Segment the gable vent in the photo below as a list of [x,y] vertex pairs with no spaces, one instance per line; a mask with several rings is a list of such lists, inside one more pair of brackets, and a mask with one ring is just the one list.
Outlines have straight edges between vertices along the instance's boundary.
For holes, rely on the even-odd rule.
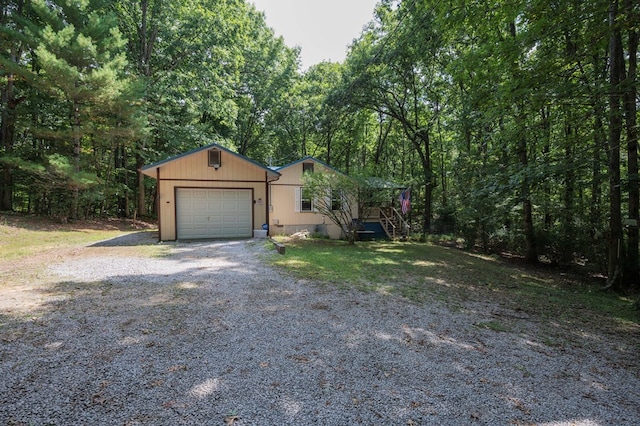
[[208,151],[208,159],[209,167],[213,167],[217,170],[221,165],[221,151],[218,149],[214,148]]

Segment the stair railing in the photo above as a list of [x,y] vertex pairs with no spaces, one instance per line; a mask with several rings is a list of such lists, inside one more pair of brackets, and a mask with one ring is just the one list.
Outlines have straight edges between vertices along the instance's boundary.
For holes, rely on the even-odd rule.
[[392,219],[385,213],[383,209],[380,209],[380,222],[385,232],[390,239],[395,239],[396,231],[396,226]]
[[396,208],[392,208],[395,218],[397,218],[402,230],[401,235],[404,236],[408,236],[409,230],[410,230],[410,226],[406,220],[404,219],[400,213]]

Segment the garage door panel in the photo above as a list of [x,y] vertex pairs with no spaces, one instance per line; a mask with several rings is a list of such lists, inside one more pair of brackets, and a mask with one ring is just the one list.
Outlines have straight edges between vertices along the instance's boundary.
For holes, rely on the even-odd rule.
[[209,217],[209,221],[207,222],[213,226],[218,225],[222,225],[224,222],[223,216],[221,215],[213,215]]
[[211,204],[206,201],[207,200],[203,200],[201,201],[198,200],[194,201],[189,203],[189,204],[192,210],[196,212],[201,211],[207,210]]
[[252,236],[252,199],[251,190],[225,189],[187,189],[179,188],[176,193],[177,219],[177,233],[179,239],[218,238],[248,237]]

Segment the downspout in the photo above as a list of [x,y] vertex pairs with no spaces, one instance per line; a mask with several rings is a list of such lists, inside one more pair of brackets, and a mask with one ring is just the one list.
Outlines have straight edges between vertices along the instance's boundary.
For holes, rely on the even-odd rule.
[[162,225],[161,216],[161,211],[162,205],[160,201],[160,170],[159,166],[156,170],[157,187],[156,188],[156,198],[158,217],[158,242],[162,242],[162,235],[161,230],[162,228],[161,223]]
[[268,172],[265,171],[265,195],[266,201],[265,199],[266,216],[267,232],[267,236],[270,236],[270,187],[269,183]]
[[280,176],[278,176],[274,179],[270,181],[268,176],[268,172],[265,172],[265,178],[266,200],[266,224],[268,225],[267,232],[267,236],[271,236],[270,221],[271,195],[270,197],[271,187],[270,182],[279,180]]

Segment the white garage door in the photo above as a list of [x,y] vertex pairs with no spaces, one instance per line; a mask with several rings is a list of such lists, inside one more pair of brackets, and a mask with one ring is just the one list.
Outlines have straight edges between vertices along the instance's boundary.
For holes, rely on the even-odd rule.
[[179,188],[176,193],[177,235],[178,239],[225,238],[243,238],[252,236],[252,201],[251,190],[187,188]]

